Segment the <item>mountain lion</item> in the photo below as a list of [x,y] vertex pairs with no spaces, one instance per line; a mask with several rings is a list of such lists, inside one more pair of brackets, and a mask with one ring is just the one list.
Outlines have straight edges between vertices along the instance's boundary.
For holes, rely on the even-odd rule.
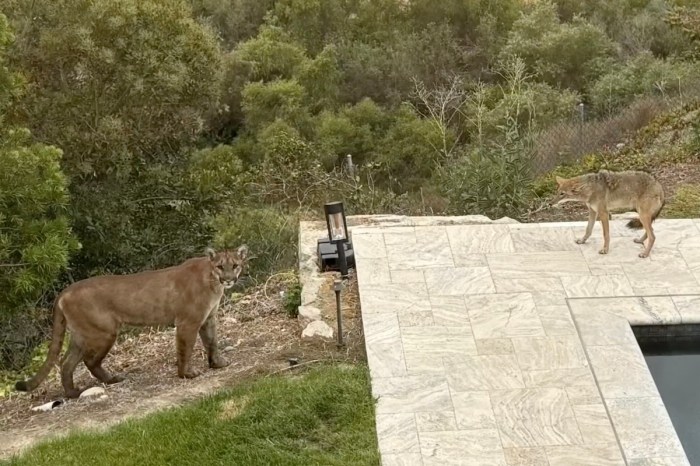
[[223,292],[235,284],[247,263],[248,249],[244,244],[235,251],[216,252],[208,247],[205,256],[190,259],[179,265],[163,269],[125,275],[98,276],[79,281],[67,287],[57,298],[54,305],[53,332],[47,359],[33,378],[15,383],[18,391],[30,391],[36,388],[48,375],[59,355],[66,330],[71,334],[70,344],[62,361],[61,380],[66,396],[73,399],[82,392],[74,387],[73,372],[81,359],[95,377],[107,385],[122,381],[123,377],[111,374],[102,367],[102,362],[112,347],[122,325],[176,325],[177,375],[182,378],[194,378],[200,374],[190,367],[192,350],[198,333],[207,352],[209,368],[225,368],[229,363],[218,354],[215,317]]

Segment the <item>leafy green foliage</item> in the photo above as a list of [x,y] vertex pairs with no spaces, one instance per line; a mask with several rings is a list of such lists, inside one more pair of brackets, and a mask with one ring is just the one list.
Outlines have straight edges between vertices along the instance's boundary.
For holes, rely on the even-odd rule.
[[363,366],[323,366],[294,377],[274,376],[242,384],[234,389],[182,408],[169,410],[141,419],[126,421],[104,433],[79,433],[44,443],[11,460],[13,466],[66,464],[137,465],[159,465],[222,464],[259,466],[275,464],[295,466],[318,464],[337,466],[355,464],[376,465],[380,463],[376,437],[373,401],[370,390],[368,369]]
[[623,65],[616,66],[603,75],[592,84],[589,94],[596,111],[606,114],[612,114],[639,96],[654,94],[664,97],[673,97],[691,92],[700,86],[700,80],[698,76],[700,68],[696,63],[673,60],[666,60],[655,58],[649,53],[642,53]]
[[285,214],[282,210],[273,207],[263,208],[242,207],[223,212],[212,219],[212,227],[214,231],[214,243],[217,248],[228,249],[236,248],[244,243],[248,245],[251,256],[249,263],[249,273],[252,279],[259,279],[265,276],[294,266],[296,261],[296,242],[298,234],[298,218],[293,215]]
[[555,86],[563,86],[579,90],[584,88],[586,82],[597,76],[609,60],[614,49],[613,44],[604,31],[590,23],[577,19],[569,23],[561,23],[556,14],[556,10],[553,4],[546,2],[538,2],[533,10],[514,23],[506,44],[501,53],[501,59],[517,56],[523,59],[531,72],[535,73],[544,81]]
[[60,168],[61,151],[53,147],[30,143],[27,130],[9,130],[0,140],[0,287],[4,291],[0,296],[0,310],[6,312],[34,302],[67,266],[70,254],[78,249],[78,243],[72,235],[66,209],[68,203],[67,182]]
[[[17,113],[29,125],[37,139],[57,145],[64,151],[63,168],[72,179],[73,211],[76,218],[75,228],[83,244],[81,275],[90,269],[109,262],[114,269],[131,269],[149,264],[154,250],[168,249],[173,230],[182,227],[180,196],[176,194],[179,178],[171,167],[181,164],[179,149],[194,142],[203,129],[203,117],[216,102],[216,86],[220,68],[220,53],[213,33],[193,20],[190,8],[182,1],[143,2],[135,0],[101,1],[71,1],[41,2],[25,13],[36,17],[20,30],[13,58],[26,71],[31,91],[25,94]],[[191,218],[183,225],[192,225]],[[155,215],[162,220],[154,223]]]
[[286,311],[288,316],[293,318],[297,317],[298,313],[298,309],[301,304],[301,294],[302,288],[298,278],[295,274],[294,280],[290,283],[288,285],[284,299],[284,307]]
[[238,43],[255,36],[267,12],[276,0],[191,0],[194,15],[218,31],[219,36],[226,49],[230,49]]
[[515,138],[500,144],[481,147],[449,164],[440,173],[439,179],[441,186],[450,202],[449,209],[451,213],[459,215],[479,213],[496,219],[503,216],[516,217],[530,200],[531,166],[527,151],[519,139]]
[[276,80],[268,83],[256,82],[248,83],[242,91],[242,106],[247,126],[253,130],[261,130],[266,126],[278,119],[295,124],[298,127],[302,125],[305,114],[302,104],[304,95],[304,88],[295,80]]

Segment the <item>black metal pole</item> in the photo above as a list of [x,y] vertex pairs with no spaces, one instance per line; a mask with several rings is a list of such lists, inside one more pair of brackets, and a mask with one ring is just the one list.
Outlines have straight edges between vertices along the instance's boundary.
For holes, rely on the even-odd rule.
[[342,282],[339,280],[335,280],[334,287],[336,295],[337,319],[337,332],[338,346],[344,346],[343,335],[342,315],[341,302],[341,296]]
[[347,261],[345,253],[345,241],[340,241],[336,243],[339,262],[339,266],[342,278],[348,278],[348,268]]

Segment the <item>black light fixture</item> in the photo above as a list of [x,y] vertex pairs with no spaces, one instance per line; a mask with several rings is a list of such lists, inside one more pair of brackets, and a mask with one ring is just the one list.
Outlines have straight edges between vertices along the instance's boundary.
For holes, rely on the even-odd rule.
[[322,270],[340,270],[341,278],[347,278],[349,262],[354,266],[354,254],[352,250],[352,246],[349,240],[349,235],[343,202],[332,202],[324,205],[324,210],[328,233],[328,239],[322,239],[318,241],[318,252]]

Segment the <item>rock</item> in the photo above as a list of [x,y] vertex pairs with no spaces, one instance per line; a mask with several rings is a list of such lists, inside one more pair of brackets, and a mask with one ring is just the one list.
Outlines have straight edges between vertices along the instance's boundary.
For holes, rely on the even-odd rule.
[[303,324],[307,324],[312,322],[322,320],[322,315],[320,310],[316,307],[308,305],[303,305],[298,307],[298,318]]
[[105,395],[105,390],[104,388],[95,386],[88,389],[87,389],[81,393],[79,397],[80,399],[94,397],[99,395],[102,399],[102,395]]
[[226,346],[223,350],[223,352],[229,352],[234,350],[234,347],[232,346]]
[[314,340],[318,339],[327,340],[332,339],[334,335],[334,331],[329,325],[319,319],[318,321],[310,322],[302,332],[302,339],[307,340]]
[[509,217],[502,217],[498,219],[493,221],[494,224],[516,224],[520,223],[520,222],[516,220]]

